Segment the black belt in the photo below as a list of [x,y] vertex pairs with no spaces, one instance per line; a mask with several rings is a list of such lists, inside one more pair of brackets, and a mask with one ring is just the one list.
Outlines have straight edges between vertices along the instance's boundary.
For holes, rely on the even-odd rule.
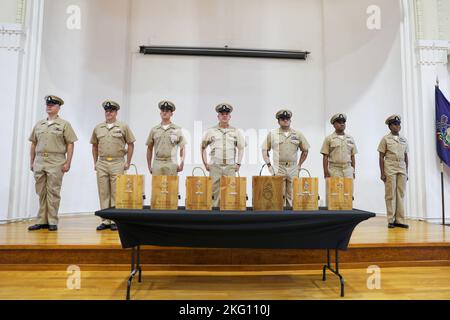
[[287,166],[291,166],[295,164],[295,162],[279,162],[279,165]]

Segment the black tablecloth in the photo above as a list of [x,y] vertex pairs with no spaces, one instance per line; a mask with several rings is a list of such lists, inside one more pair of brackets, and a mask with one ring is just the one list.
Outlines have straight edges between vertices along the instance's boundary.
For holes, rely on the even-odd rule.
[[130,248],[141,245],[165,246],[174,247],[230,248],[281,249],[335,249],[346,250],[348,246],[354,228],[361,222],[375,216],[373,213],[358,210],[346,211],[329,211],[325,210],[306,212],[294,212],[290,211],[276,212],[229,212],[209,211],[205,212],[180,210],[176,211],[159,211],[146,208],[141,210],[108,209],[96,212],[97,216],[114,221],[118,226],[121,243],[123,248]]

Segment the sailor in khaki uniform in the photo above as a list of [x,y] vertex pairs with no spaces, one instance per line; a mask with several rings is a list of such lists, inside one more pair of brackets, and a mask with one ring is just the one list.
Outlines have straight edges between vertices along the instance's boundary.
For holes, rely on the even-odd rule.
[[[307,158],[310,146],[303,134],[299,131],[291,128],[291,124],[292,112],[288,110],[281,110],[275,114],[281,128],[270,131],[262,147],[262,156],[270,171],[273,175],[282,176],[284,177],[283,193],[286,200],[286,206],[292,206],[292,184],[293,180],[299,173],[301,167]],[[271,164],[269,152],[273,149],[273,165]],[[298,150],[301,150],[301,155],[298,162]]]
[[406,184],[408,177],[408,143],[405,137],[400,135],[401,127],[401,117],[397,115],[391,115],[386,121],[391,133],[383,137],[378,147],[381,176],[381,180],[385,183],[385,198],[387,211],[388,225],[389,228],[399,227],[408,229],[408,225],[405,224],[404,199]]
[[[167,101],[161,101],[159,105],[161,119],[161,123],[153,128],[152,128],[146,143],[148,147],[147,152],[147,161],[149,170],[152,175],[159,176],[177,176],[178,172],[182,172],[184,168],[186,140],[182,133],[181,127],[178,126],[172,123],[171,119],[176,109],[174,103]],[[179,148],[180,160],[180,164],[178,164],[177,153]],[[153,160],[153,155],[155,156]]]
[[78,140],[69,122],[59,118],[58,114],[62,105],[64,105],[64,101],[60,98],[56,96],[47,96],[45,99],[47,107],[46,111],[48,115],[47,119],[39,121],[35,126],[29,139],[32,144],[30,154],[31,158],[30,167],[34,174],[36,185],[36,191],[39,197],[39,211],[37,224],[29,227],[28,230],[33,231],[43,229],[47,229],[50,231],[56,231],[58,223],[58,212],[61,198],[60,193],[63,177],[65,173],[69,172],[74,150],[74,143]]
[[[105,121],[96,126],[91,136],[92,151],[97,178],[98,188],[101,210],[115,207],[116,183],[118,176],[124,174],[124,171],[129,169],[133,155],[135,138],[128,125],[117,120],[117,115],[121,105],[113,101],[105,101],[102,105],[105,111]],[[97,228],[98,232],[109,228],[113,231],[117,230],[117,226],[109,220],[102,219],[102,223]],[[126,154],[126,161],[123,159]]]
[[[217,106],[216,111],[218,115],[219,124],[207,130],[203,138],[201,146],[203,164],[208,172],[209,171],[213,181],[213,207],[219,207],[220,187],[220,176],[236,176],[236,173],[239,172],[244,154],[244,150],[246,146],[245,138],[238,129],[230,126],[231,114],[234,111],[232,106],[224,103]],[[208,163],[207,152],[208,145],[210,148],[210,159],[211,163]]]
[[353,137],[345,133],[347,117],[345,114],[337,114],[332,117],[330,122],[335,127],[335,132],[329,136],[324,140],[321,152],[323,156],[323,162],[324,176],[325,178],[334,177],[355,178],[355,156],[357,153],[356,145]]

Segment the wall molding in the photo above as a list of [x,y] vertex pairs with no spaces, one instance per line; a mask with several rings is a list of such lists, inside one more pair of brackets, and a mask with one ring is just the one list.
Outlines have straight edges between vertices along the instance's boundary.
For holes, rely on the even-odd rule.
[[19,51],[23,51],[22,43],[22,39],[25,35],[22,28],[22,25],[18,24],[0,24],[0,50],[14,51],[18,52]]
[[17,2],[17,10],[16,23],[22,25],[24,22],[26,10],[26,0],[16,0]]
[[[417,39],[423,39],[424,37],[423,22],[424,19],[423,0],[415,0],[413,5],[415,10],[411,12],[416,14],[414,14],[415,26],[415,34]],[[410,4],[406,3],[405,2],[402,6],[405,8],[410,7]],[[409,11],[412,8],[408,8]],[[410,20],[413,17],[409,17]]]
[[[415,9],[416,31],[416,35],[417,39],[424,39],[435,38],[441,40],[450,40],[445,38],[446,21],[448,12],[448,7],[443,3],[449,0],[414,0],[413,0]],[[433,26],[436,33],[433,35],[426,35],[425,31],[429,26]],[[433,11],[434,17],[430,17],[430,12],[426,10],[430,4],[430,1],[433,7],[436,11]]]
[[[422,138],[418,131],[413,129],[420,125],[418,120],[421,116],[420,100],[419,75],[417,66],[418,64],[415,45],[416,39],[420,35],[417,30],[418,24],[417,12],[420,5],[420,1],[412,2],[408,0],[400,0],[401,6],[403,13],[403,19],[400,26],[402,71],[403,95],[403,115],[405,120],[403,125],[404,133],[410,141],[414,140],[422,142]],[[407,184],[406,211],[408,213],[416,214],[425,210],[425,198],[414,195],[425,194],[425,190],[423,187],[425,182],[423,163],[422,159],[423,155],[415,145],[410,145],[410,152],[411,164],[409,170],[411,176],[414,177],[411,182]]]
[[417,50],[418,48],[419,59],[418,63],[421,65],[427,65],[431,66],[438,65],[448,65],[448,51],[450,48],[450,42],[443,40],[418,40],[416,44]]

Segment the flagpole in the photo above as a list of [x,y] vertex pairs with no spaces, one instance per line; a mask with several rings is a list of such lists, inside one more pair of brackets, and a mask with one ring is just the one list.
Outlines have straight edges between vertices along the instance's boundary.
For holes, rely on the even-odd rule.
[[[444,164],[442,160],[440,161],[441,177],[441,194],[442,220],[442,225],[445,226],[446,226],[445,211],[445,201],[444,182]],[[439,78],[437,74],[436,81],[436,87],[439,88]]]
[[444,184],[444,168],[443,161],[440,161],[441,167],[441,191],[442,209],[442,225],[446,226],[445,212],[445,201]]

